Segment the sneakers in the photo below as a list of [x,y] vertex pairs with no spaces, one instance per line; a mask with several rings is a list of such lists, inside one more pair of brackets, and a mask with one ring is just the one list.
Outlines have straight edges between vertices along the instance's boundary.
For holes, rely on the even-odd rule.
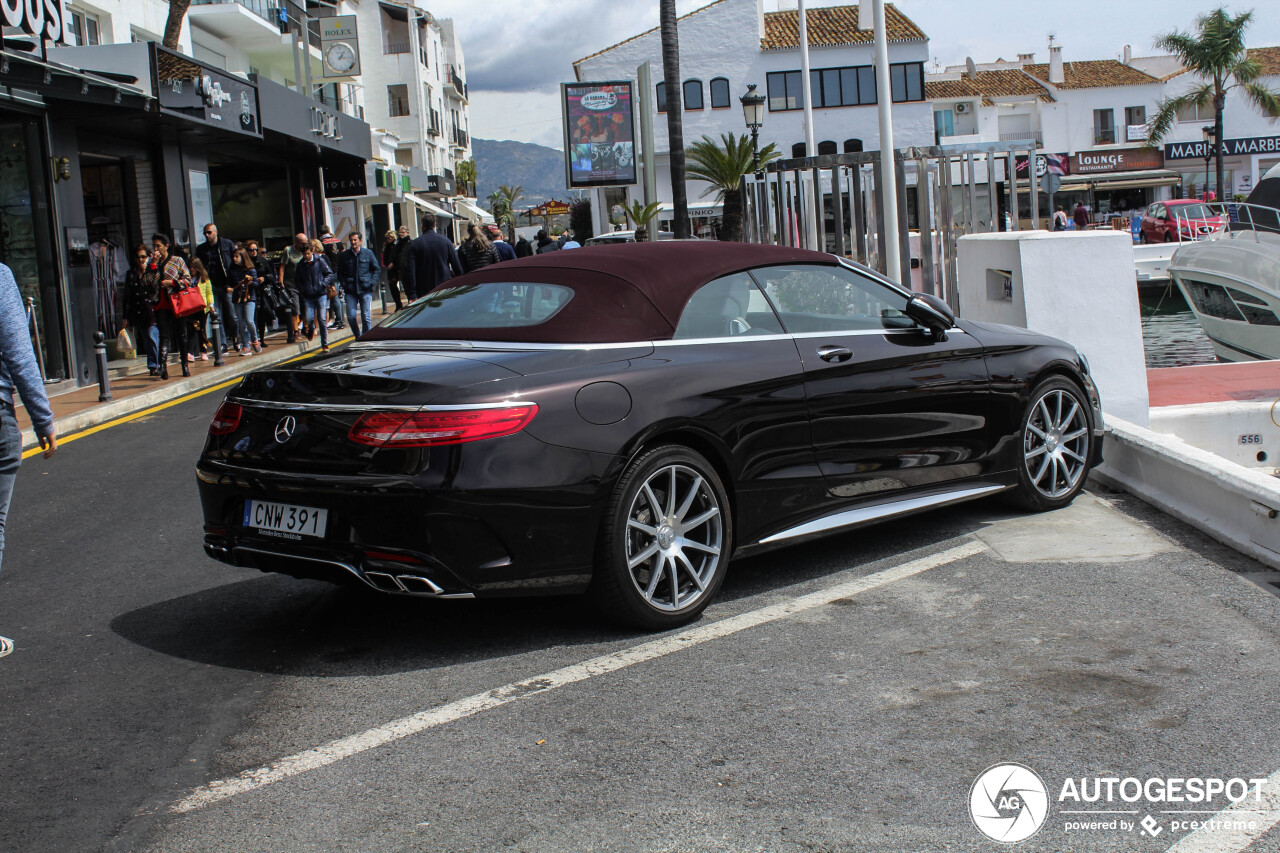
[[252,349],[254,353],[260,353],[261,349],[258,341],[252,341]]
[[241,357],[247,357],[251,355],[250,350],[246,348],[238,350],[238,355]]
[[200,354],[200,359],[206,361],[208,360],[208,353],[202,350]]
[[321,352],[324,353],[328,353],[331,351],[329,346],[326,345],[321,347]]
[[14,642],[9,638],[0,636],[0,657],[6,656],[13,652],[15,647]]

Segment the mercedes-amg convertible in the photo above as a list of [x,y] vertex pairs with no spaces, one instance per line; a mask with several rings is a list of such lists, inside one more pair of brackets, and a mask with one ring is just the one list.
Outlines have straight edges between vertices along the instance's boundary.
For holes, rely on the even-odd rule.
[[612,619],[654,630],[694,619],[716,594],[734,555],[1003,492],[1031,511],[1063,507],[1077,495],[1102,448],[1100,401],[1085,359],[1068,343],[1021,329],[957,320],[941,299],[905,290],[874,272],[831,255],[782,247],[710,242],[667,242],[588,247],[502,263],[450,280],[340,351],[248,375],[230,391],[213,418],[198,470],[207,554],[226,563],[297,576],[363,584],[386,593],[443,598],[585,592]]

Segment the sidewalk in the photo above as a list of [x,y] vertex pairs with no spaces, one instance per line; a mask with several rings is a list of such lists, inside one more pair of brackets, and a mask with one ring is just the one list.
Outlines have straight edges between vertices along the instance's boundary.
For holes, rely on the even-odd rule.
[[[182,377],[180,364],[170,358],[168,381],[145,373],[110,379],[110,389],[113,399],[109,402],[99,402],[100,387],[96,384],[80,387],[70,387],[66,392],[51,391],[50,403],[55,418],[54,425],[59,438],[79,432],[110,421],[235,379],[254,370],[263,369],[318,350],[321,345],[318,332],[310,343],[300,335],[297,344],[287,344],[285,330],[267,333],[267,345],[261,353],[242,358],[233,350],[223,356],[223,365],[215,368],[212,354],[207,362],[198,359],[191,364],[191,377]],[[24,451],[39,445],[24,407],[17,399],[16,417],[22,431]],[[329,330],[329,345],[352,340],[350,326],[338,330]],[[372,319],[375,324],[395,310],[390,304],[385,312],[375,303]]]

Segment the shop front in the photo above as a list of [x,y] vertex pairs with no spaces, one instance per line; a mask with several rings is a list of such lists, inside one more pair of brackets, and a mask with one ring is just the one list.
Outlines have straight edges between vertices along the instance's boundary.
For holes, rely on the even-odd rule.
[[1280,163],[1280,135],[1226,139],[1223,145],[1223,160],[1224,164],[1223,191],[1219,192],[1216,183],[1215,152],[1207,141],[1168,143],[1164,146],[1164,158],[1181,176],[1180,198],[1203,198],[1207,188],[1218,200],[1231,200],[1238,196],[1247,196],[1257,182],[1268,169]]

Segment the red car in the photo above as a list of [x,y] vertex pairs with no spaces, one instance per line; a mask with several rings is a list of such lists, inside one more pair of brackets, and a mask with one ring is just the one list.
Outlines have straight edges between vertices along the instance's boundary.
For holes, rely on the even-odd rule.
[[1225,230],[1228,221],[1224,215],[1216,214],[1203,202],[1193,199],[1184,199],[1152,203],[1145,211],[1141,221],[1140,242],[1145,243],[1157,243],[1199,239],[1208,235]]

